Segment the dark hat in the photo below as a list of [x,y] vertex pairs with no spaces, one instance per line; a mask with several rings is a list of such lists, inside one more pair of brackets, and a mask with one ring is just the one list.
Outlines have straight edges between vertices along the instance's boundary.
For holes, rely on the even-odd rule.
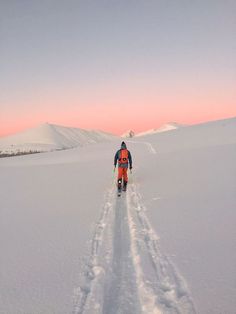
[[126,148],[126,143],[124,141],[121,143],[121,147],[122,149],[126,149],[127,147]]

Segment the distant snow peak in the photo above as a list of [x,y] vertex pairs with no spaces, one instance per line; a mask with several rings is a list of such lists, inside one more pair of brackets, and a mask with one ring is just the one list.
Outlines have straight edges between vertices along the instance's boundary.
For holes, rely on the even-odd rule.
[[75,147],[82,146],[92,143],[100,142],[110,140],[115,138],[115,136],[111,134],[100,131],[90,130],[86,130],[78,128],[74,128],[51,124],[47,122],[33,128],[29,129],[25,131],[9,136],[0,139],[0,155],[15,155],[24,153],[35,152],[43,152],[66,149]]
[[184,125],[179,124],[175,122],[169,122],[169,123],[162,125],[160,128],[156,129],[156,132],[163,132],[177,129],[184,126]]
[[135,136],[135,135],[134,131],[130,130],[126,131],[121,137],[126,138],[131,138]]
[[136,136],[141,136],[153,134],[158,133],[169,131],[171,131],[177,129],[178,129],[185,126],[185,125],[177,123],[178,122],[170,122],[168,123],[167,123],[156,129],[152,129],[136,134]]

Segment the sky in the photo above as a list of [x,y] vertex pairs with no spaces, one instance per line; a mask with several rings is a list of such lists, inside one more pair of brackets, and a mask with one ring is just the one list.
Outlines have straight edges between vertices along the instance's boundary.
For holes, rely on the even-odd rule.
[[122,135],[128,128],[138,132],[157,127],[169,122],[192,124],[236,116],[236,0],[230,0],[93,0],[0,0],[0,136],[8,135],[45,122],[88,129],[98,129]]

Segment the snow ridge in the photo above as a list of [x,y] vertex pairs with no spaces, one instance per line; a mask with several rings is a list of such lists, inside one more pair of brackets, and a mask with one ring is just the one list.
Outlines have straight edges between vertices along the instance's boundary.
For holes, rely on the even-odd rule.
[[104,141],[111,140],[115,138],[115,136],[111,134],[105,132],[93,130],[86,130],[78,128],[67,127],[45,123],[34,128],[21,132],[17,134],[5,137],[0,139],[0,153],[11,154],[24,153],[32,151],[33,152],[43,152],[66,149]]
[[141,137],[147,135],[158,133],[166,132],[171,131],[184,127],[185,125],[180,124],[175,122],[170,122],[156,129],[152,129],[142,132],[139,133],[134,136],[137,137]]

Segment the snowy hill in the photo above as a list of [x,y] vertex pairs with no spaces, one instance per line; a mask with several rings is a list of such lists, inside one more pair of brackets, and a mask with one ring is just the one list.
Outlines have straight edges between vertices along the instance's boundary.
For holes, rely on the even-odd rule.
[[89,130],[85,130],[77,128],[66,127],[62,126],[45,123],[35,128],[30,129],[11,136],[5,137],[0,139],[0,152],[7,154],[23,152],[41,152],[58,150],[76,147],[98,142],[114,139],[116,137],[111,134],[99,131]]
[[113,172],[113,157],[120,145],[120,139],[68,150],[10,158],[1,158],[0,163],[0,193],[1,205],[0,233],[1,249],[0,312],[15,314],[35,313],[112,314],[118,313],[163,314],[197,314],[221,313],[234,314],[236,307],[236,273],[235,269],[236,251],[235,205],[236,201],[235,185],[236,169],[236,117],[178,129],[173,132],[163,132],[125,140],[133,158],[133,173],[129,173],[128,191],[117,198],[116,189],[116,177]]
[[127,131],[121,135],[121,137],[126,138],[131,138],[135,136],[135,135],[134,131],[130,130]]
[[179,124],[175,122],[172,122],[168,123],[160,127],[161,128],[146,130],[148,131],[141,132],[135,135],[136,137],[143,136],[151,134],[160,133],[169,131],[177,129],[185,126],[186,125]]
[[196,149],[202,147],[208,146],[219,145],[219,143],[226,144],[231,144],[235,142],[235,138],[234,133],[236,134],[236,118],[230,118],[232,119],[217,120],[199,124],[182,127],[177,129],[172,132],[165,132],[161,133],[147,134],[141,138],[143,140],[150,141],[154,140],[158,145],[158,149],[168,152],[172,151],[176,151],[192,149]]

